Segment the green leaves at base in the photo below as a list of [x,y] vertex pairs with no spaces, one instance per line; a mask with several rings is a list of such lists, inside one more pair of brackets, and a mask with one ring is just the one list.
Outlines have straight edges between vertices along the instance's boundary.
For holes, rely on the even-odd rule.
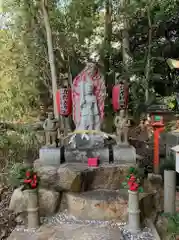
[[124,188],[128,188],[128,186],[127,182],[122,182],[122,187]]
[[171,235],[172,233],[172,237],[176,235],[177,234],[179,234],[179,215],[178,213],[174,215],[172,215],[168,213],[162,213],[161,216],[166,217],[168,221],[167,227],[167,231],[168,235]]
[[139,187],[138,190],[139,193],[143,193],[144,191],[142,187]]

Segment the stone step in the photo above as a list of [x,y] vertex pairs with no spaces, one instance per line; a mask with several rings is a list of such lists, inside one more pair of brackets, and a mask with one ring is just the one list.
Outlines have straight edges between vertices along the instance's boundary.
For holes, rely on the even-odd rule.
[[10,237],[9,236],[8,240],[16,240],[14,239],[23,240],[73,240],[122,240],[123,238],[120,229],[115,229],[104,227],[98,225],[94,225],[72,224],[64,223],[56,225],[52,224],[48,225],[43,225],[35,232],[28,232],[23,230],[19,231],[14,230]]
[[[111,190],[97,190],[89,191],[81,193],[74,193],[64,192],[62,196],[60,210],[62,211],[67,209],[69,215],[75,216],[77,219],[84,220],[94,220],[107,221],[116,219],[121,222],[127,222],[128,196],[128,192],[125,188],[117,191]],[[142,218],[149,217],[154,210],[153,194],[141,193],[139,196],[141,214]]]

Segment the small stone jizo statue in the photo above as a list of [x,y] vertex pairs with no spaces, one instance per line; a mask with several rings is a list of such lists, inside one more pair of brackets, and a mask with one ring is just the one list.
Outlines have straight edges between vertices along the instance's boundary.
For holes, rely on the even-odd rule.
[[114,122],[114,123],[116,127],[117,136],[116,139],[118,145],[122,144],[125,145],[129,145],[128,140],[128,131],[130,124],[130,123],[126,116],[125,115],[125,110],[120,110],[120,112],[119,116],[116,116]]
[[48,117],[45,121],[43,125],[44,131],[45,129],[45,134],[46,144],[47,146],[51,146],[56,147],[57,133],[58,125],[58,121],[54,118],[54,114],[52,113],[48,113]]

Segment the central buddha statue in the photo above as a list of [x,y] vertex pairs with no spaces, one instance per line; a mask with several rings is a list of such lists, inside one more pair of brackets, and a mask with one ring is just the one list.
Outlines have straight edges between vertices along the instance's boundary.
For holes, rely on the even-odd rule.
[[81,115],[80,122],[78,125],[78,130],[99,130],[100,128],[100,123],[99,110],[98,108],[96,96],[94,94],[94,89],[93,82],[89,80],[85,81],[87,82],[81,82],[80,85],[80,103]]

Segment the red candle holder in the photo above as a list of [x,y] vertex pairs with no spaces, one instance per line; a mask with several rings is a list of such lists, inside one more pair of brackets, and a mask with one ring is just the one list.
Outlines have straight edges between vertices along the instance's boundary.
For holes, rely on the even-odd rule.
[[98,167],[99,165],[99,158],[97,157],[95,158],[88,158],[88,167]]

